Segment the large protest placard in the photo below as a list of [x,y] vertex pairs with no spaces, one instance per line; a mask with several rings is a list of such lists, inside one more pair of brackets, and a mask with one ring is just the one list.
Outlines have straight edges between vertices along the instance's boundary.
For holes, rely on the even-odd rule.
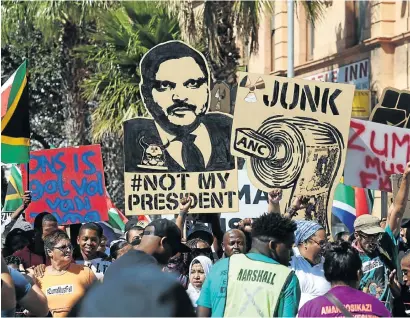
[[[61,225],[89,222],[108,221],[108,214],[101,149],[99,145],[91,145],[78,147],[51,149],[30,152],[29,177],[29,188],[32,192],[32,201],[26,210],[26,220],[32,223],[36,215],[45,211],[53,214]],[[26,169],[22,169],[23,175],[23,184],[27,184],[27,174]]]
[[[205,58],[201,53],[180,41],[170,41],[156,46],[146,53],[140,62],[140,71],[141,75],[140,90],[145,107],[151,118],[135,118],[124,122],[124,142],[125,174],[124,178],[126,214],[173,214],[179,212],[179,200],[189,194],[193,199],[192,212],[199,213],[226,212],[238,212],[238,189],[236,161],[230,152],[230,140],[232,124],[232,116],[218,112],[208,112],[211,101],[211,75]],[[222,94],[220,89],[218,94]]]
[[[395,174],[391,175],[391,182],[392,186],[393,196],[395,198],[400,187],[402,178],[404,176],[401,174]],[[409,194],[407,203],[406,208],[404,214],[404,218],[410,218],[410,194]]]
[[351,121],[346,162],[344,173],[344,183],[348,185],[389,192],[392,192],[390,176],[394,174],[403,173],[407,162],[410,160],[410,130],[377,123],[353,119]]
[[231,141],[231,154],[247,159],[247,169],[250,180],[257,188],[268,192],[275,188],[292,189],[291,201],[295,196],[305,195],[314,198],[316,211],[321,213],[318,217],[318,221],[326,225],[326,211],[331,211],[331,203],[336,185],[342,174],[342,168],[344,164],[354,91],[354,85],[328,83],[254,74],[239,73],[239,83]]
[[410,91],[402,90],[398,90],[392,87],[388,87],[384,89],[380,101],[373,110],[370,117],[371,121],[391,126],[405,128],[407,129],[410,128]]

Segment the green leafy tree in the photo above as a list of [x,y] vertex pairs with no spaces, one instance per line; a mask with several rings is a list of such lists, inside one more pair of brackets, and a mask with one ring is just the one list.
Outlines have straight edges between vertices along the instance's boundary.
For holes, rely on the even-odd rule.
[[179,38],[180,31],[177,19],[170,17],[162,3],[136,1],[138,2],[121,2],[121,5],[114,9],[98,12],[95,27],[88,30],[87,34],[90,44],[77,47],[75,55],[85,61],[88,71],[81,85],[83,98],[90,104],[94,105],[91,117],[91,131],[93,141],[102,143],[106,172],[110,177],[106,187],[120,209],[124,206],[122,125],[123,121],[138,116],[146,115],[139,91],[140,74],[139,67],[140,60],[147,51],[159,43]]

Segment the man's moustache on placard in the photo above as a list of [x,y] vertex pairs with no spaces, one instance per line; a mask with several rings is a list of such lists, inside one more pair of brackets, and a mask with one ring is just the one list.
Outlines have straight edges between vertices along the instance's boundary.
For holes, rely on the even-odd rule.
[[184,109],[184,108],[189,110],[193,112],[195,112],[195,111],[197,107],[191,104],[190,104],[183,102],[179,102],[175,103],[171,106],[166,109],[168,115],[172,115],[174,112],[174,111],[179,109],[180,108]]

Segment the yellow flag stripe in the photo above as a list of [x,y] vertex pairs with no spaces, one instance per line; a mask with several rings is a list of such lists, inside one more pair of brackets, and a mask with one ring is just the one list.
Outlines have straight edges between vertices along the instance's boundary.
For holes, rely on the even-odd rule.
[[10,178],[10,180],[9,181],[17,192],[18,197],[21,198],[23,195],[23,193],[20,193],[19,188],[18,186],[17,188],[17,185],[14,179],[15,178]]
[[2,127],[1,131],[3,132],[3,131],[7,125],[14,113],[14,111],[15,111],[22,94],[25,87],[27,83],[27,77],[25,77],[21,86],[11,106],[1,121],[1,125]]
[[2,134],[1,138],[1,142],[7,144],[12,145],[25,146],[29,146],[30,144],[30,140],[29,138],[19,137],[15,137],[3,136]]

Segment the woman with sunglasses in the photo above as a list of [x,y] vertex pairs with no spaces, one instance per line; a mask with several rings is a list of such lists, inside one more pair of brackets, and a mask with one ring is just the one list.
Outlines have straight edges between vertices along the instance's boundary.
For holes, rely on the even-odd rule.
[[191,248],[191,249],[189,261],[190,264],[191,260],[198,256],[205,256],[211,259],[211,260],[214,264],[214,258],[212,249],[209,244],[205,241],[199,238],[195,238],[188,241],[187,241],[186,245]]
[[95,274],[86,266],[72,263],[72,258],[73,248],[71,244],[70,239],[66,233],[60,229],[44,237],[44,243],[46,255],[50,258],[51,265],[46,267],[43,277],[35,277],[33,272],[30,273],[47,298],[49,309],[52,315],[56,317],[63,317],[67,316],[71,309],[76,303],[85,293],[88,288],[96,279]]
[[295,232],[295,246],[293,249],[294,255],[289,266],[295,271],[299,281],[301,292],[299,307],[300,308],[307,302],[314,298],[324,295],[331,287],[329,282],[325,279],[323,267],[324,260],[322,256],[327,244],[327,238],[324,228],[316,222],[312,221],[298,220],[297,222],[297,229]]

